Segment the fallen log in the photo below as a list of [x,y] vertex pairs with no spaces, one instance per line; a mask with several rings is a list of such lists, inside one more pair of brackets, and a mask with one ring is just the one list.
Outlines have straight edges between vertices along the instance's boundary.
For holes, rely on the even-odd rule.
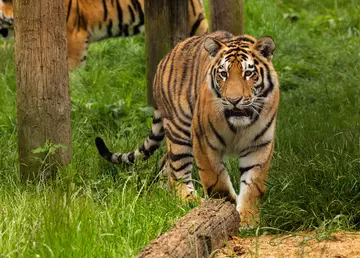
[[152,258],[172,257],[176,258],[195,257],[207,257],[215,250],[223,247],[229,236],[233,235],[238,232],[240,220],[239,214],[236,210],[234,204],[220,200],[210,200],[203,203],[178,221],[173,229],[157,238],[149,245],[143,249],[137,257],[140,258]]

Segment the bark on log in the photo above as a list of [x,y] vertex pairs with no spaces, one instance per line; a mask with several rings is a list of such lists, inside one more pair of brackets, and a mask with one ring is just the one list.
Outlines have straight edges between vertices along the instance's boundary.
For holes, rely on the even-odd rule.
[[239,228],[240,219],[239,214],[231,203],[220,200],[211,200],[205,202],[195,209],[179,220],[173,229],[154,240],[149,246],[145,247],[137,257],[140,258],[148,258],[152,257],[156,258],[169,257],[179,258],[186,257],[207,257],[215,250],[224,246],[226,240],[237,232]]

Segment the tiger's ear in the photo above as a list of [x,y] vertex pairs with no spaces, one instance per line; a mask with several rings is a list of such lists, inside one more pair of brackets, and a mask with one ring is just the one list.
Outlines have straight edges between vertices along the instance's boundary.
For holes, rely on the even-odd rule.
[[255,50],[257,50],[259,53],[270,61],[271,61],[275,48],[275,44],[271,36],[265,36],[258,39],[254,46]]
[[210,57],[210,58],[214,58],[221,48],[225,47],[225,45],[220,41],[214,38],[210,38],[210,37],[205,39],[204,46]]

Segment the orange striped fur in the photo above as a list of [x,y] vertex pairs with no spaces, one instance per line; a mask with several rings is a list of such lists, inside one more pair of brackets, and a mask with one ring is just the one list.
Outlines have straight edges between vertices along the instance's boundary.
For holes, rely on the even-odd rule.
[[[191,174],[194,160],[198,168],[205,193],[214,197],[225,197],[236,204],[244,226],[255,225],[259,219],[259,201],[266,189],[266,182],[274,147],[276,117],[279,101],[279,83],[272,62],[272,57],[275,45],[271,37],[263,37],[256,39],[248,35],[234,36],[226,32],[217,32],[203,36],[192,37],[178,44],[159,64],[154,81],[154,96],[157,107],[154,115],[151,133],[139,149],[129,153],[111,153],[101,138],[95,139],[100,154],[106,159],[114,163],[133,163],[138,156],[146,159],[159,147],[162,140],[166,137],[167,153],[166,169],[171,182],[175,185],[183,199],[195,198],[195,192]],[[241,176],[240,191],[238,196],[234,190],[224,163],[225,155],[234,155],[239,158],[239,172]]]
[[[112,37],[136,35],[144,30],[144,0],[65,0],[68,46],[68,59],[70,68],[74,68],[86,60],[88,46],[89,42],[93,42]],[[189,36],[206,34],[208,26],[204,13],[202,0],[188,0],[189,22]],[[0,34],[4,37],[8,37],[12,32],[14,26],[12,0],[0,0]]]

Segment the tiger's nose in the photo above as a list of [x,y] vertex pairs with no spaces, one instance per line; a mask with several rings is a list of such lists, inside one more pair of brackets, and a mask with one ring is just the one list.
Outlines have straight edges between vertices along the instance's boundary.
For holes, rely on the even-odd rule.
[[244,98],[242,97],[234,97],[236,98],[230,97],[228,97],[226,98],[228,102],[229,102],[233,105],[235,106]]

